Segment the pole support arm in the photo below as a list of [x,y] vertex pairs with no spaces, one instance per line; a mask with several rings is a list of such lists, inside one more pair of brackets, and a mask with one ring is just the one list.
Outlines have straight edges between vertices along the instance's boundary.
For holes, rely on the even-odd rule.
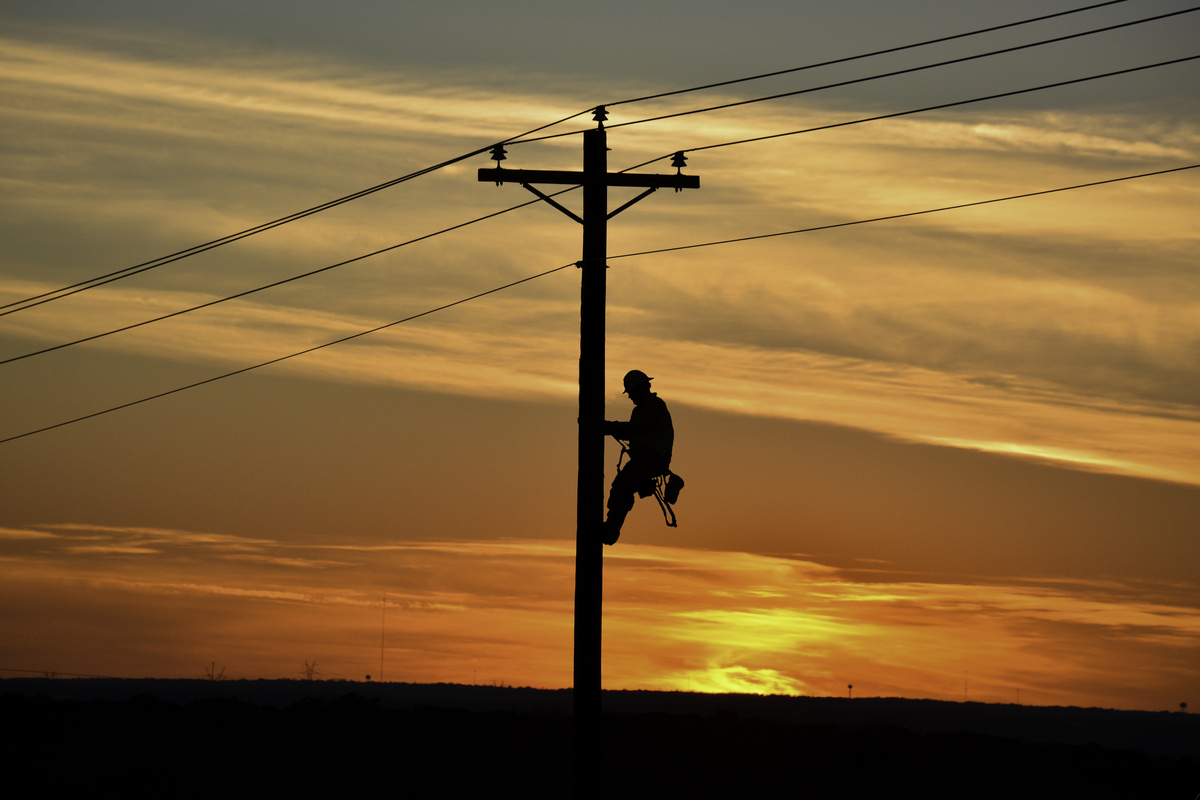
[[611,219],[628,208],[657,191],[657,187],[653,186],[622,205],[616,209],[607,214],[607,219]]
[[522,183],[521,186],[580,224],[584,224],[583,218],[577,215],[559,203],[551,197],[542,192],[535,187],[527,183]]

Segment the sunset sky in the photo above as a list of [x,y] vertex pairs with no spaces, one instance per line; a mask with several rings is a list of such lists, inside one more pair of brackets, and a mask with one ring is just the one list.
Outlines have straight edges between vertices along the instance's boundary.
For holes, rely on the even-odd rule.
[[[681,148],[701,189],[656,193],[609,223],[607,418],[629,417],[619,378],[630,367],[648,372],[676,420],[675,470],[687,480],[674,530],[643,500],[605,558],[604,687],[663,689],[902,697],[1161,710],[1196,703],[1200,688],[1200,131],[1200,59],[937,110],[767,139],[763,138],[1200,56],[1200,10],[1014,52],[704,113],[640,120],[865,78],[1193,8],[1180,0],[1136,0],[930,46],[656,99],[623,101],[888,49],[1090,5],[1083,0],[716,2],[218,2],[44,2],[0,5],[0,362],[0,403],[0,677],[36,673],[168,677],[291,678],[315,660],[320,678],[571,686],[579,276],[574,266],[359,339],[76,423],[22,435],[364,332],[577,261],[580,227],[517,186],[477,182],[485,154],[199,255],[32,307],[21,302],[299,212],[607,104],[610,169],[665,173]],[[506,168],[579,169],[584,114],[544,132],[571,135],[509,146]],[[417,239],[525,203],[509,213],[202,310],[39,355],[24,355],[200,305]],[[835,226],[1168,170],[1175,172],[931,214]],[[702,247],[674,248],[823,227],[827,229]],[[612,189],[614,209],[637,192]]]

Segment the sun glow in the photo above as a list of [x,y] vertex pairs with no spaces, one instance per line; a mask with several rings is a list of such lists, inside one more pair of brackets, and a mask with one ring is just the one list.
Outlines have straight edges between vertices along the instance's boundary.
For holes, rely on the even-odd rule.
[[[186,532],[77,525],[3,531],[7,606],[43,607],[37,626],[12,618],[2,632],[20,662],[89,674],[188,676],[216,652],[230,664],[232,677],[287,677],[301,657],[319,659],[327,677],[354,677],[363,664],[378,663],[381,619],[386,619],[384,655],[391,679],[423,682],[489,680],[548,687],[570,686],[572,543],[551,541],[467,542],[303,546]],[[1118,684],[1159,669],[1179,669],[1200,633],[1200,617],[1191,606],[1132,599],[1122,585],[1085,583],[968,583],[896,581],[881,571],[869,582],[812,561],[621,543],[607,569],[604,684],[610,688],[838,695],[849,681],[866,694],[953,698],[960,692],[964,653],[969,661],[973,699],[1010,701],[1019,687],[1026,703],[1095,703],[1073,677],[1099,658]],[[92,622],[84,629],[68,622],[85,606]],[[123,646],[107,648],[120,628]],[[1127,708],[1148,702],[1130,694]]]

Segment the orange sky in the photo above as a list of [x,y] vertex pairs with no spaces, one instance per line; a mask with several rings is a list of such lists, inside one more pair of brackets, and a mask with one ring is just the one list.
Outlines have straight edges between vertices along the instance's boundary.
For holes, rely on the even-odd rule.
[[[688,479],[676,532],[643,503],[606,561],[605,686],[672,689],[878,695],[1159,709],[1177,707],[1197,684],[1200,494],[1200,274],[1197,270],[1197,170],[904,220],[609,262],[608,417],[628,415],[618,377],[633,366],[651,374],[678,427],[675,468]],[[569,686],[579,276],[573,268],[362,340],[113,414],[0,445],[0,557],[3,561],[1,670],[196,677],[214,659],[236,677],[291,677],[314,658],[327,678],[378,674],[384,616],[383,678]],[[532,2],[517,5],[545,25],[591,24],[622,58],[584,46],[570,71],[495,47],[484,30],[417,9],[422,37],[361,5],[332,22],[304,3],[286,26],[247,16],[243,33],[183,3],[1,11],[2,304],[134,264],[355,191],[603,102],[890,46],[1044,13],[1041,3],[947,16],[941,2],[923,0],[899,19],[882,4],[867,31],[835,3],[732,19],[698,13],[681,25],[709,45],[701,55],[671,39],[669,66],[646,57],[631,8],[588,20]],[[1200,163],[1196,61],[1099,83],[690,155],[701,190],[654,195],[610,224],[610,255],[859,220]],[[54,353],[0,365],[0,439],[347,336],[577,259],[579,230],[556,210],[535,206],[277,289]],[[528,193],[475,181],[480,156],[405,185],[150,273],[0,318],[0,360],[153,317],[379,249],[525,201]],[[610,131],[614,170],[675,151],[1024,87],[1195,53],[1196,14],[1091,41],[832,92]],[[1156,1],[881,61],[612,109],[612,123],[876,72],[1184,7]],[[578,137],[509,148],[509,167],[578,169]],[[648,3],[638,14],[668,14],[671,3]]]
[[[228,678],[293,677],[314,660],[324,678],[470,682],[569,687],[573,542],[546,540],[297,546],[268,540],[158,530],[64,526],[37,531],[3,530],[6,550],[22,562],[3,589],[5,642],[18,643],[20,653],[69,673],[198,677],[198,665],[216,662]],[[877,570],[844,570],[801,559],[632,543],[612,551],[607,559],[605,685],[617,688],[839,695],[852,682],[860,696],[905,696],[1044,704],[1094,704],[1098,692],[1124,684],[1121,706],[1137,708],[1159,706],[1190,672],[1200,625],[1193,610],[1166,591],[1135,582],[971,579],[957,584]]]

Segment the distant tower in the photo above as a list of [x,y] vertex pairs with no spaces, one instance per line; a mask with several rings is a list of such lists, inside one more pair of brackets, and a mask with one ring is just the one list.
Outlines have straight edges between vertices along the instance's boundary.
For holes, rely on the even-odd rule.
[[853,686],[852,684],[848,684],[848,699],[852,699],[852,694]]

